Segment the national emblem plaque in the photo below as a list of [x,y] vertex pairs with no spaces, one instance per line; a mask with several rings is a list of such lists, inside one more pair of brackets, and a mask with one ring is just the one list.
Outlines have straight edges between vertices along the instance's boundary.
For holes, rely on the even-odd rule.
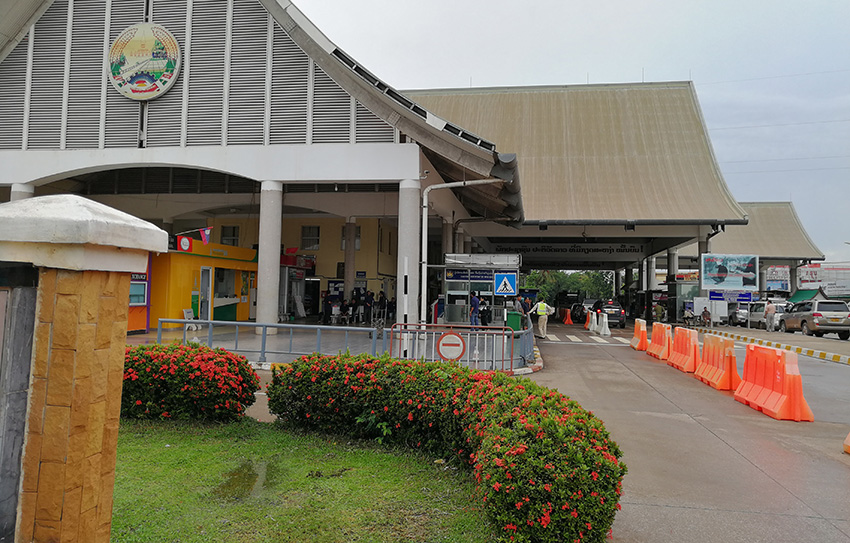
[[142,101],[154,99],[165,93],[176,82],[180,67],[181,59],[180,49],[176,39],[164,26],[152,23],[140,23],[131,26],[122,31],[112,44],[109,53],[110,80],[118,92],[131,99]]

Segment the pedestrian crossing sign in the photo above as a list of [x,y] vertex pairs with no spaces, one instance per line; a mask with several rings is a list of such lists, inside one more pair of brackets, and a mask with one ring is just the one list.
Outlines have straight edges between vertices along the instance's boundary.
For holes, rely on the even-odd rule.
[[517,275],[515,272],[509,273],[502,273],[496,272],[494,276],[496,288],[495,291],[495,295],[504,296],[517,296]]

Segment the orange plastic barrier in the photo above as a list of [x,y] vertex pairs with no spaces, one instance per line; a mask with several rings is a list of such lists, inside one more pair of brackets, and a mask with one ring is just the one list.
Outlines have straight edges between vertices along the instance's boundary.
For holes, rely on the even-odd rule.
[[651,342],[646,351],[649,355],[661,360],[668,360],[671,351],[672,343],[671,325],[653,322]]
[[717,390],[736,390],[741,381],[737,368],[737,362],[732,339],[705,333],[703,340],[702,356],[693,376]]
[[634,334],[630,344],[632,348],[638,351],[646,351],[648,346],[647,337],[646,321],[642,319],[635,319],[635,325]]
[[700,361],[700,351],[697,330],[679,326],[675,330],[672,350],[666,364],[687,373],[694,373],[697,365]]
[[566,325],[570,325],[574,324],[572,320],[571,319],[570,310],[568,309],[567,308],[565,317],[563,323]]
[[777,420],[814,421],[813,414],[803,395],[802,378],[799,372],[796,353],[753,344],[747,346],[743,379],[734,393],[735,400],[750,406]]
[[584,329],[587,330],[589,330],[591,318],[591,311],[587,311],[586,316],[586,321],[584,325]]
[[850,454],[850,435],[849,433],[847,437],[845,440],[843,445],[845,453]]

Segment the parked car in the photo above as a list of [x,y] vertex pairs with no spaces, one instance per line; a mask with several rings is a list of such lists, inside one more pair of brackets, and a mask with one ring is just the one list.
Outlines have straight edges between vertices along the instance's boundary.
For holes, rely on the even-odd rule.
[[743,302],[733,302],[729,304],[728,310],[729,310],[728,317],[730,326],[746,326],[748,315],[748,304]]
[[785,332],[792,332],[799,330],[806,335],[815,335],[820,338],[826,333],[837,333],[839,338],[843,340],[850,338],[850,310],[845,302],[836,300],[808,300],[793,305],[790,311],[783,313],[779,318],[779,330]]
[[603,301],[598,299],[594,304],[593,309],[598,315],[603,313],[607,315],[609,326],[613,326],[617,325],[621,328],[625,328],[626,324],[626,318],[624,310],[617,301],[611,300]]
[[[766,318],[765,314],[766,302],[756,302],[751,304],[751,309],[749,317],[749,326],[752,328],[757,328],[766,329]],[[781,319],[781,315],[785,313],[785,309],[784,305],[776,303],[774,304],[776,312],[774,320],[774,326],[777,330]]]

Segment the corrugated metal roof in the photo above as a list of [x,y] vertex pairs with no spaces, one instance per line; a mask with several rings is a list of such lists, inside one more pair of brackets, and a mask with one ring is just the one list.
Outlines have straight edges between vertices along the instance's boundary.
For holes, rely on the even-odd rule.
[[[728,226],[725,231],[712,238],[711,243],[711,252],[721,254],[750,254],[759,255],[760,259],[795,260],[823,260],[824,256],[808,235],[799,219],[792,202],[741,202],[740,206],[749,214],[749,224],[745,226]],[[680,250],[680,256],[696,256],[698,251],[695,243]]]
[[468,128],[517,154],[523,178],[522,197],[526,221],[562,221],[588,224],[621,221],[653,222],[661,221],[745,223],[745,215],[732,196],[718,168],[691,82],[639,84],[432,90],[407,91],[406,95],[441,116]]

